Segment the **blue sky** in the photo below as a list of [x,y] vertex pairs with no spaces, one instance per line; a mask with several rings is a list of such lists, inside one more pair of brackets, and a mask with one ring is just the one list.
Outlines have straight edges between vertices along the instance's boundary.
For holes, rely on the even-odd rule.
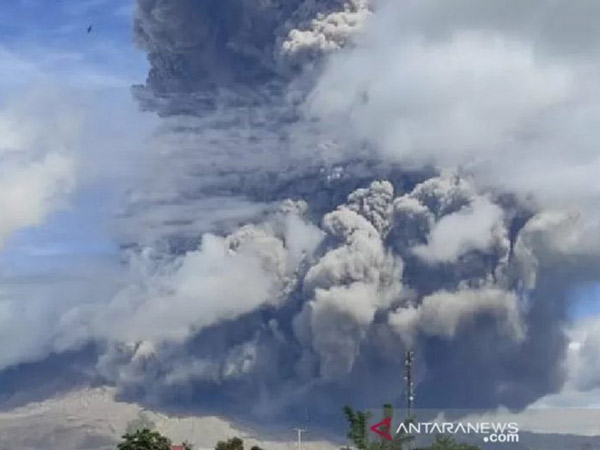
[[571,301],[570,303],[571,307],[569,312],[572,319],[577,320],[591,316],[596,316],[600,317],[600,284],[591,283],[580,286],[573,291]]
[[115,40],[128,41],[129,37],[130,20],[133,12],[133,2],[121,0],[20,0],[13,2],[8,2],[0,13],[0,17],[3,27],[3,36],[20,41],[24,38],[33,41],[66,46],[78,42],[73,39],[76,35],[84,32],[89,24],[95,25],[98,36],[110,37]]
[[[0,10],[0,110],[7,102],[41,86],[57,89],[65,98],[65,102],[75,102],[87,122],[81,134],[84,151],[81,156],[84,168],[108,164],[106,147],[116,148],[120,139],[127,141],[126,133],[132,125],[128,119],[135,107],[129,93],[131,84],[143,82],[147,70],[144,53],[134,47],[131,33],[134,2],[125,0],[20,0],[5,2]],[[19,274],[56,269],[63,264],[66,258],[115,255],[117,248],[110,238],[103,219],[103,212],[110,194],[105,182],[86,176],[80,182],[68,205],[51,214],[41,226],[19,230],[9,238],[0,254],[0,275]],[[87,29],[91,24],[92,32],[88,34]]]
[[[0,63],[0,84],[26,83],[38,76],[52,76],[74,85],[79,84],[113,86],[143,80],[145,69],[145,59],[143,53],[134,48],[131,35],[133,2],[125,0],[19,0],[4,3],[0,15],[0,50],[3,54]],[[87,28],[92,25],[92,32],[88,35]]]

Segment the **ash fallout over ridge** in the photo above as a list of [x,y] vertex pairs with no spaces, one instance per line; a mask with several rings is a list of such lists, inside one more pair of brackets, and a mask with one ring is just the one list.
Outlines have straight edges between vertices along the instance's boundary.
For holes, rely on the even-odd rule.
[[567,385],[583,391],[600,387],[598,333],[591,328],[579,347],[570,346],[570,291],[599,280],[598,153],[599,93],[597,85],[600,32],[589,20],[600,7],[593,1],[462,2],[355,0],[138,0],[133,30],[136,44],[146,52],[150,67],[146,82],[131,89],[141,108],[161,117],[153,138],[113,220],[126,274],[114,293],[94,302],[63,302],[49,340],[31,342],[18,353],[0,356],[0,368],[6,372],[74,351],[95,354],[85,365],[89,377],[117,386],[122,397],[161,407],[193,408],[259,417],[291,418],[308,407],[314,415],[330,414],[346,403],[369,408],[400,399],[404,350],[416,349],[418,406],[425,408],[521,409]]

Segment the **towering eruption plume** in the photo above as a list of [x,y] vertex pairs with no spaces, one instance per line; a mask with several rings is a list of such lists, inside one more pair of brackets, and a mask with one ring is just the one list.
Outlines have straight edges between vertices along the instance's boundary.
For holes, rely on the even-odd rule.
[[[570,374],[566,373],[568,297],[572,288],[598,280],[599,234],[593,208],[598,199],[596,143],[599,95],[596,85],[585,80],[600,74],[596,58],[600,33],[588,23],[597,3],[560,1],[502,2],[461,1],[450,14],[443,0],[138,0],[134,29],[137,44],[147,52],[150,69],[146,82],[132,89],[141,107],[162,117],[119,213],[115,236],[127,257],[126,282],[103,301],[68,306],[52,337],[17,363],[94,344],[94,374],[117,386],[124,397],[149,403],[282,418],[308,410],[314,415],[337,412],[344,403],[368,408],[400,400],[404,351],[416,350],[415,380],[418,408],[523,408],[547,394],[559,391]],[[590,338],[582,349],[578,387],[589,390],[599,384],[586,370],[597,366],[596,341]],[[554,33],[557,17],[568,17],[565,27],[588,37]]]
[[[360,0],[302,1],[139,1],[135,25],[136,39],[147,52],[151,67],[146,84],[135,88],[142,105],[164,116],[166,144],[175,147],[163,163],[179,176],[165,175],[176,201],[214,202],[209,211],[222,221],[209,219],[193,231],[186,228],[187,244],[169,248],[168,265],[156,263],[157,255],[144,257],[153,270],[128,297],[150,292],[140,304],[118,297],[108,340],[117,341],[101,359],[102,373],[133,397],[157,402],[189,400],[196,405],[245,406],[257,414],[284,413],[306,404],[317,414],[351,401],[370,407],[398,397],[403,350],[416,349],[421,359],[417,375],[420,407],[508,407],[520,408],[561,387],[564,379],[566,296],[575,279],[592,280],[596,274],[579,270],[581,261],[595,259],[594,252],[556,264],[560,255],[578,252],[559,246],[569,228],[576,248],[579,221],[561,213],[545,213],[546,193],[526,197],[519,179],[498,184],[497,147],[511,142],[521,150],[529,144],[515,139],[530,118],[564,100],[570,76],[557,67],[537,67],[524,47],[481,38],[457,17],[456,32],[449,37],[429,36],[427,28],[444,6],[435,2],[406,2],[403,12],[391,3]],[[183,230],[157,226],[159,232],[143,245],[174,241]],[[505,61],[523,80],[498,79],[501,61]],[[461,69],[480,73],[479,87],[461,82]],[[553,94],[529,92],[528,81],[557,88]],[[486,23],[491,13],[471,4],[475,22]],[[503,98],[476,99],[496,87],[505,91]],[[495,29],[527,39],[501,22]],[[386,55],[399,58],[396,66],[381,65]],[[397,14],[404,29],[388,31]],[[372,64],[382,71],[374,74],[360,64]],[[543,134],[531,143],[532,149],[548,137]],[[448,85],[440,86],[436,77],[448,76]],[[476,165],[465,164],[474,150]],[[388,95],[392,83],[399,92]],[[453,112],[462,106],[462,119]],[[152,194],[143,200],[153,206]],[[452,52],[465,57],[453,61]]]

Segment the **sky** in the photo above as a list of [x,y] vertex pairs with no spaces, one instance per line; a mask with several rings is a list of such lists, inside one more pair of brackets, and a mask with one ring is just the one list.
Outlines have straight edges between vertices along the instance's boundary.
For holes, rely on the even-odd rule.
[[[52,76],[72,85],[92,87],[125,87],[127,83],[140,79],[144,74],[144,55],[133,48],[131,30],[133,3],[116,0],[54,0],[50,2],[38,0],[20,0],[6,4],[0,13],[0,36],[2,47],[4,69],[2,79],[3,84],[27,83],[37,77]],[[87,34],[87,27],[92,25],[92,32]]]
[[[143,80],[147,69],[144,54],[134,47],[131,34],[133,3],[119,0],[55,0],[51,1],[19,0],[5,4],[0,12],[0,106],[19,104],[22,98],[28,98],[34,104],[46,102],[51,115],[57,101],[69,106],[83,122],[82,130],[78,132],[78,159],[80,164],[89,164],[85,179],[78,180],[78,186],[65,204],[37,226],[20,229],[8,239],[0,256],[5,272],[26,271],[58,265],[58,259],[66,255],[97,254],[102,257],[116,253],[116,246],[108,237],[103,226],[102,211],[110,197],[105,180],[98,181],[112,169],[98,169],[100,159],[93,154],[100,150],[104,155],[112,147],[120,146],[130,137],[132,113],[136,108],[130,96],[130,85]],[[117,154],[113,164],[119,163]],[[104,167],[112,164],[103,162]]]
[[[113,238],[114,232],[107,218],[120,184],[127,179],[136,150],[141,148],[142,135],[152,127],[139,112],[130,94],[130,85],[144,81],[146,69],[145,55],[134,47],[131,34],[133,3],[119,0],[55,0],[51,1],[20,0],[6,3],[0,12],[0,127],[4,133],[1,148],[8,145],[9,153],[0,150],[0,184],[6,183],[9,194],[0,204],[8,213],[24,211],[11,200],[11,185],[18,202],[31,205],[28,218],[0,233],[0,297],[17,302],[19,313],[11,306],[12,312],[26,318],[29,312],[48,319],[63,306],[80,302],[106,302],[114,295],[121,283],[119,247]],[[29,191],[20,193],[19,177],[11,181],[11,169],[14,165]],[[50,332],[39,323],[39,333],[27,333],[34,339]],[[17,142],[12,142],[13,158],[11,152],[11,134]]]

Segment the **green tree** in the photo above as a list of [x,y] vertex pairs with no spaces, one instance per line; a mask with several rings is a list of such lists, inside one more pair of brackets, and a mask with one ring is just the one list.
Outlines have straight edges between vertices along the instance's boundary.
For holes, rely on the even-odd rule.
[[138,430],[133,433],[126,433],[123,437],[123,442],[117,445],[118,450],[171,450],[171,444],[170,440],[159,433],[148,429],[144,429],[142,430]]
[[237,437],[235,437],[225,441],[219,441],[216,445],[215,450],[244,450],[243,440]]
[[368,432],[367,427],[371,413],[355,410],[348,405],[342,408],[348,422],[348,426],[347,438],[360,450],[367,450],[369,445]]
[[[244,444],[243,440],[237,437],[234,437],[226,441],[219,441],[216,445],[215,450],[244,450]],[[256,446],[252,446],[250,450],[264,450],[260,447],[255,445]]]
[[[369,428],[370,413],[355,410],[349,406],[345,406],[343,410],[348,423],[348,429],[347,436],[357,449],[362,450],[403,450],[405,445],[415,438],[401,430],[397,433],[390,429],[384,430],[393,437],[392,441],[381,436],[378,438],[371,439]],[[389,418],[391,424],[393,417],[393,407],[389,404],[385,404],[382,411],[383,419]]]

